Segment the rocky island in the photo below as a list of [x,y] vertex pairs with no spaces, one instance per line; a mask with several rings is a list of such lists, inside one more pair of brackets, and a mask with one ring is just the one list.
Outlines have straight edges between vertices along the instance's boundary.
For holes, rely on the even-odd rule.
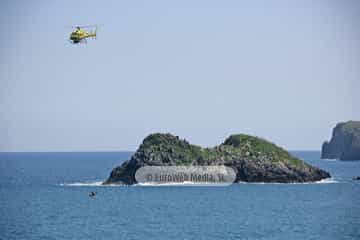
[[360,121],[347,121],[349,122],[338,123],[333,130],[332,137],[330,141],[325,141],[322,146],[321,158],[328,159],[351,160],[360,160]]
[[277,182],[281,183],[308,182],[318,181],[330,177],[328,172],[312,166],[297,158],[291,155],[286,151],[272,143],[257,137],[241,134],[229,136],[222,144],[211,148],[205,148],[191,144],[185,140],[170,134],[155,133],[150,135],[144,139],[142,143],[130,160],[126,161],[120,166],[114,168],[109,177],[103,184],[124,184],[129,185],[136,184],[135,174],[138,169],[143,166],[172,166],[187,165],[200,166],[223,165],[231,167],[236,171],[236,178],[235,182]]

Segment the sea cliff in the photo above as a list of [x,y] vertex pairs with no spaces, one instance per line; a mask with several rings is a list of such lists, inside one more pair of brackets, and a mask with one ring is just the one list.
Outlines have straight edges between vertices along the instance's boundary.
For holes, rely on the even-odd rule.
[[322,152],[321,157],[327,159],[352,160],[360,160],[360,121],[347,121],[349,122],[338,123],[333,130],[331,140],[329,141],[325,141],[322,146]]

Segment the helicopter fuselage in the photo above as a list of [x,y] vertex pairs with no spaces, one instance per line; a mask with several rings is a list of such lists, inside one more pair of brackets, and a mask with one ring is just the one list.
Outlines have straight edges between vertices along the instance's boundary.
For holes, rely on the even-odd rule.
[[93,32],[87,32],[79,28],[78,28],[70,34],[70,38],[69,39],[72,43],[76,44],[81,42],[87,38],[96,37],[96,30],[93,34]]

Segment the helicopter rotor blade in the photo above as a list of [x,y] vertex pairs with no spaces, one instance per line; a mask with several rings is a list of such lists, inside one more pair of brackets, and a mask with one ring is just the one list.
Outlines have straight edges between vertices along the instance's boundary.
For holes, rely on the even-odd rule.
[[85,28],[93,28],[97,26],[98,25],[85,25],[83,26],[78,26],[76,27]]
[[78,25],[68,25],[64,27],[69,28],[78,28],[76,27],[83,28],[93,28],[103,26],[101,25],[82,25],[84,26]]

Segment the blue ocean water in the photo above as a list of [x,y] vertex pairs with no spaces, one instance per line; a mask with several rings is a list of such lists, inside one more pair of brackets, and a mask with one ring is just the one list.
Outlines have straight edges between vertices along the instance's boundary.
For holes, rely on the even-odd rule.
[[[130,152],[56,153],[0,153],[0,239],[121,239],[207,239],[282,239],[286,240],[309,239],[360,239],[360,182],[352,181],[351,177],[360,175],[360,161],[348,162],[324,160],[319,160],[320,152],[293,152],[293,154],[312,164],[331,172],[333,179],[319,183],[305,184],[238,184],[227,187],[124,187],[98,186],[97,182],[104,180],[110,172],[112,167],[129,158]],[[97,196],[93,198],[88,197],[89,191],[97,191]]]

